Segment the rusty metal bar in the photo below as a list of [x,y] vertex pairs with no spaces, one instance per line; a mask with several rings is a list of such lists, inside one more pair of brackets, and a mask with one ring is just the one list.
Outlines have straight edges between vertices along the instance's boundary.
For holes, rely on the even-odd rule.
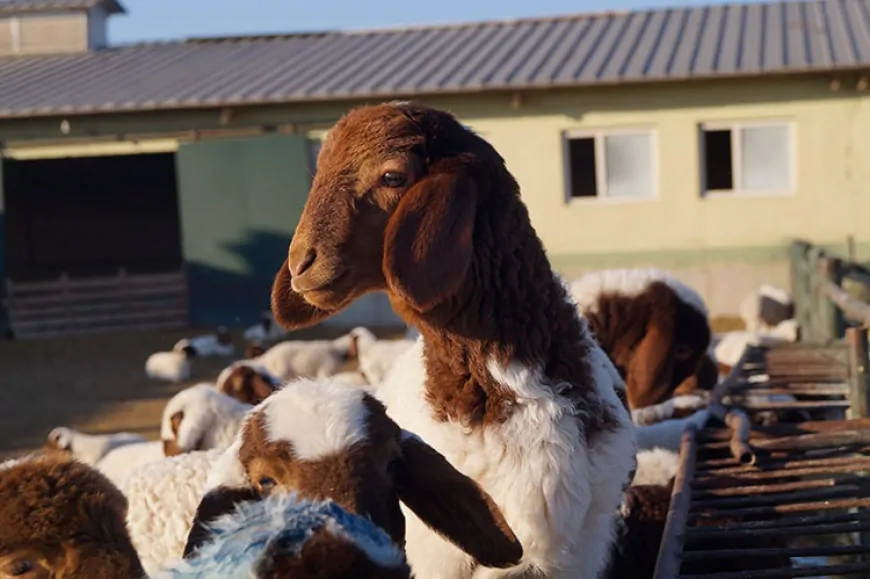
[[774,395],[774,394],[785,395],[826,396],[847,396],[850,391],[847,383],[836,384],[806,383],[798,385],[785,387],[785,386],[770,387],[766,384],[762,383],[752,383],[745,385],[743,384],[735,385],[729,395],[732,398],[741,398],[753,396]]
[[870,571],[870,563],[855,563],[849,564],[826,566],[816,566],[798,567],[752,571],[743,571],[697,575],[679,575],[680,579],[769,579],[815,577],[828,577],[866,571]]
[[750,507],[742,509],[726,510],[711,510],[704,513],[697,513],[690,515],[690,520],[694,521],[698,520],[724,518],[754,516],[765,516],[788,513],[796,513],[808,511],[819,511],[839,509],[863,508],[870,507],[870,499],[845,499],[843,500],[819,501],[799,503],[791,503],[781,504],[769,507]]
[[866,329],[847,328],[846,337],[848,345],[850,374],[849,385],[849,398],[852,406],[847,415],[852,418],[870,417],[870,404],[868,382],[868,338]]
[[770,439],[753,442],[753,446],[758,449],[769,450],[807,450],[838,446],[846,446],[859,444],[864,445],[870,444],[870,430],[851,430],[838,432],[826,432]]
[[672,579],[679,576],[681,564],[681,558],[691,502],[692,482],[696,453],[696,446],[695,437],[697,430],[694,425],[689,425],[683,432],[680,449],[680,462],[675,476],[671,498],[661,543],[653,575],[654,579]]
[[[863,467],[870,469],[870,457],[848,457],[843,457],[823,459],[815,459],[784,461],[765,461],[764,468],[774,468],[779,470],[786,469],[821,467],[848,465],[856,469]],[[696,469],[696,474],[702,472],[706,475],[725,475],[738,474],[746,472],[756,472],[760,467],[745,465],[731,467],[707,469]]]
[[730,498],[717,497],[699,501],[693,503],[692,509],[711,508],[725,509],[730,507],[757,506],[775,504],[779,502],[788,501],[818,500],[849,497],[860,491],[860,487],[852,485],[830,485],[825,487],[802,491],[793,491],[777,493],[761,494]]
[[720,488],[714,487],[702,490],[696,489],[693,495],[696,499],[700,497],[706,498],[779,493],[788,491],[823,488],[852,483],[864,483],[863,479],[859,477],[845,477],[841,479],[832,478],[807,480],[775,484],[731,486]]
[[804,557],[860,554],[868,552],[870,548],[858,545],[840,545],[836,546],[793,548],[756,548],[709,550],[686,552],[683,561],[697,560],[705,558],[727,558],[760,555],[783,555],[791,557]]
[[[782,469],[766,471],[759,471],[736,473],[728,475],[729,479],[735,479],[727,481],[728,485],[733,487],[734,481],[747,480],[766,480],[821,475],[847,474],[851,475],[855,473],[853,465],[838,465],[834,466],[786,469]],[[714,483],[721,480],[722,477],[716,476],[710,476],[706,474],[702,477],[697,477],[693,482],[693,488],[701,488],[710,486],[710,483]]]
[[687,529],[686,541],[714,538],[727,538],[732,536],[736,533],[755,534],[759,536],[782,533],[804,536],[835,533],[854,532],[857,526],[865,525],[870,529],[870,513],[824,513],[813,515],[804,515],[756,521],[747,521],[736,523],[724,523],[714,526],[691,527]]

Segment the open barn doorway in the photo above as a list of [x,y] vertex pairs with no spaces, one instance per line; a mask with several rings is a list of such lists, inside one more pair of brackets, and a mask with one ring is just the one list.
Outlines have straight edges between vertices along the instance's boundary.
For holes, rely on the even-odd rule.
[[20,160],[4,158],[2,171],[5,212],[6,285],[10,325],[17,338],[29,335],[56,335],[115,329],[174,327],[187,325],[186,287],[184,282],[174,153],[147,154]]

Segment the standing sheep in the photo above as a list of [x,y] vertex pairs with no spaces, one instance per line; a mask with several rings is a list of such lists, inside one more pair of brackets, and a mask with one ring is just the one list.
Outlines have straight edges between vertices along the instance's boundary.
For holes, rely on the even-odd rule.
[[356,108],[332,127],[319,154],[318,170],[286,259],[273,284],[272,306],[277,320],[287,329],[313,325],[338,312],[367,292],[386,290],[395,311],[423,337],[401,355],[377,392],[394,420],[416,432],[461,472],[475,480],[495,500],[523,547],[523,559],[509,569],[488,569],[429,528],[407,508],[407,554],[413,572],[422,579],[530,576],[572,579],[596,579],[605,565],[613,530],[613,517],[636,458],[633,428],[624,400],[624,382],[591,335],[552,269],[520,196],[519,187],[492,146],[443,111],[408,102]]

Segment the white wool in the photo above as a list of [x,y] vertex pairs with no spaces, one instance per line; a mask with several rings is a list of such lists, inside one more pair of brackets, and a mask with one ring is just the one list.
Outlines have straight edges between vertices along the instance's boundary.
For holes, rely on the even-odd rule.
[[197,352],[197,356],[205,357],[214,356],[231,356],[236,352],[233,343],[225,344],[220,343],[216,334],[210,334],[191,338],[183,338],[176,343],[173,348],[174,351],[181,351],[188,346],[192,347]]
[[367,408],[362,402],[364,391],[329,380],[314,381],[301,379],[290,383],[257,406],[256,412],[265,416],[267,436],[271,441],[288,441],[293,445],[294,455],[301,461],[314,461],[339,452],[365,440],[367,436],[366,422],[369,414]]
[[249,367],[262,376],[276,388],[279,388],[282,384],[282,380],[270,372],[259,360],[259,358],[251,358],[253,359],[238,360],[229,365],[220,372],[213,387],[220,392],[224,388],[224,384],[229,377],[232,371],[241,366]]
[[169,351],[167,352],[157,352],[150,355],[146,361],[145,368],[147,376],[151,378],[167,381],[173,383],[179,383],[187,380],[190,376],[190,360],[184,352],[176,351]]
[[680,460],[678,451],[662,448],[654,448],[638,452],[637,457],[637,468],[631,486],[646,485],[667,485],[676,474]]
[[263,313],[260,322],[247,328],[243,335],[244,339],[251,342],[256,342],[275,341],[287,336],[287,331],[278,324],[271,311]]
[[659,404],[640,408],[632,410],[632,418],[633,422],[636,426],[640,426],[659,422],[666,420],[672,417],[677,409],[688,409],[697,410],[707,405],[708,401],[708,397],[707,393],[681,395],[670,398]]
[[163,412],[161,424],[161,440],[175,440],[172,430],[171,417],[178,412],[185,413],[179,428],[176,444],[185,452],[193,450],[198,446],[200,450],[228,447],[232,442],[246,413],[252,406],[239,401],[218,391],[210,383],[201,383],[182,390],[168,401]]
[[729,366],[735,366],[739,361],[745,349],[751,346],[768,346],[797,341],[797,320],[786,320],[780,324],[772,331],[765,332],[761,331],[737,331],[727,332],[720,335],[714,350],[716,361]]
[[112,450],[130,444],[146,442],[144,437],[138,434],[127,432],[123,432],[107,434],[86,434],[67,427],[58,427],[49,432],[48,439],[55,439],[59,448],[69,451],[73,458],[88,465],[93,466]]
[[400,340],[379,340],[367,329],[359,326],[350,332],[357,338],[357,343],[359,370],[370,384],[377,384],[381,382],[398,357],[413,344],[413,340],[404,339]]
[[677,452],[679,449],[683,433],[689,425],[694,425],[698,430],[702,429],[711,416],[709,410],[705,409],[698,411],[687,417],[680,419],[672,419],[649,425],[636,427],[637,446],[639,450],[649,450],[657,447]]
[[[469,430],[458,424],[437,420],[425,398],[425,370],[422,338],[401,355],[376,393],[397,423],[411,429],[446,458],[456,469],[478,482],[501,508],[505,518],[523,546],[525,555],[519,565],[508,570],[477,568],[473,578],[514,577],[537,567],[549,578],[595,579],[606,562],[613,533],[613,515],[621,500],[621,490],[635,464],[635,441],[630,418],[615,391],[625,387],[615,368],[600,347],[587,334],[595,393],[616,411],[621,427],[611,432],[600,433],[592,448],[587,445],[569,400],[555,394],[561,389],[536,368],[528,368],[515,361],[505,367],[490,359],[488,366],[491,376],[518,397],[513,414],[505,423]],[[401,506],[406,519],[406,552],[415,575],[429,579],[470,578],[471,557],[426,527],[405,505]]]
[[334,381],[350,386],[357,386],[366,387],[370,385],[363,374],[357,371],[350,371],[346,372],[341,372],[331,377]]
[[637,296],[653,283],[658,281],[662,282],[672,289],[682,301],[688,304],[704,315],[708,316],[708,310],[706,304],[701,296],[696,290],[672,275],[659,269],[651,268],[637,268],[633,269],[615,269],[601,270],[588,273],[573,281],[570,285],[570,294],[578,307],[583,311],[596,311],[599,296],[605,292],[619,293],[629,297]]
[[165,457],[133,470],[120,482],[119,487],[128,500],[127,522],[133,544],[139,554],[144,568],[150,574],[156,572],[160,567],[182,556],[197,508],[205,492],[207,478],[211,468],[224,451],[217,449],[206,451],[197,451],[173,457]]
[[793,299],[791,293],[785,290],[773,286],[769,284],[763,284],[758,291],[759,295],[763,296],[776,301],[784,305],[787,305],[793,302]]
[[281,342],[271,347],[260,356],[246,361],[261,366],[277,378],[283,381],[296,378],[325,378],[337,373],[343,364],[351,344],[351,338],[348,334],[334,340],[314,340],[306,341],[298,340]]
[[164,458],[163,444],[160,440],[147,442],[124,445],[109,452],[94,466],[108,478],[117,485],[135,468]]

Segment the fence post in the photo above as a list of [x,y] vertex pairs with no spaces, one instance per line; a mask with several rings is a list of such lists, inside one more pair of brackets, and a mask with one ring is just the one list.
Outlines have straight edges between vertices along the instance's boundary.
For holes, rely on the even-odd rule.
[[790,247],[790,269],[792,285],[792,293],[795,303],[795,316],[801,326],[801,341],[811,341],[813,337],[813,321],[812,316],[813,306],[811,278],[812,272],[808,254],[809,246],[805,241],[793,241]]
[[820,254],[817,261],[814,289],[815,319],[814,327],[815,341],[823,343],[829,343],[840,337],[840,326],[838,322],[839,311],[827,295],[824,286],[828,280],[838,285],[838,268],[836,259]]
[[870,417],[870,387],[870,374],[868,374],[868,366],[870,362],[868,358],[868,332],[866,328],[850,327],[846,331],[849,367],[849,395],[850,405],[847,418],[853,419]]

